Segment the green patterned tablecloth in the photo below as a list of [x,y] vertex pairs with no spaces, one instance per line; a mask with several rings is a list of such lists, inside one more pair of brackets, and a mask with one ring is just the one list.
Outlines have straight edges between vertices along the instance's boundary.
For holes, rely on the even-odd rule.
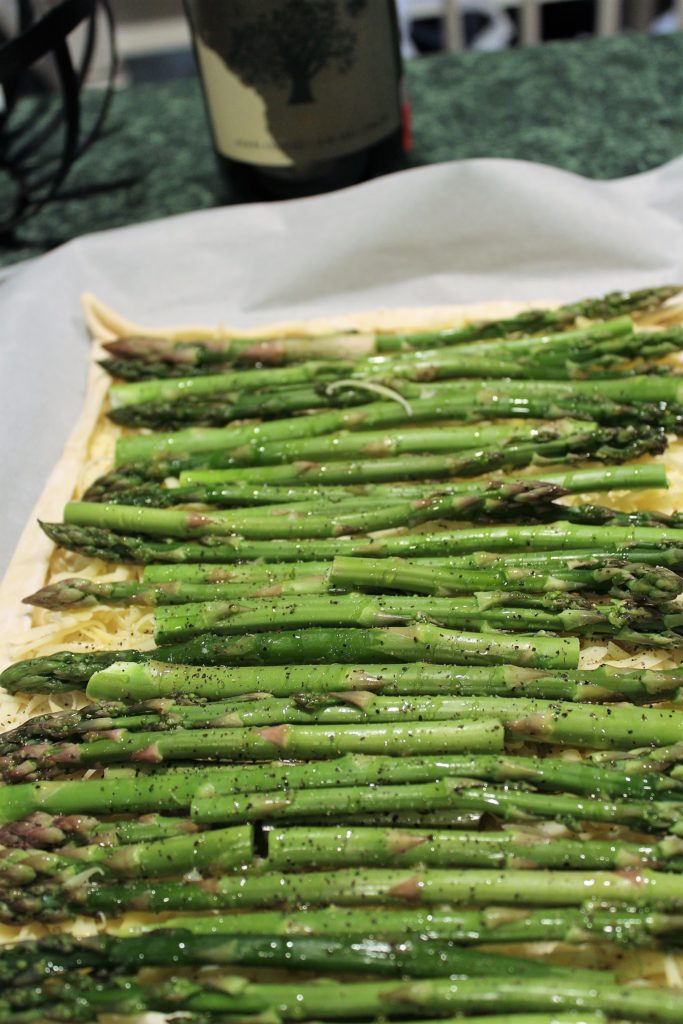
[[[665,162],[683,153],[683,34],[658,38],[635,35],[583,42],[559,43],[492,54],[470,53],[423,58],[408,63],[407,76],[412,105],[414,145],[409,164],[416,165],[473,157],[507,157],[543,162],[598,179],[634,174]],[[138,85],[120,90],[114,98],[105,133],[75,167],[64,188],[64,195],[20,229],[14,243],[0,250],[0,262],[5,264],[37,254],[81,234],[235,201],[225,190],[216,170],[198,84],[192,79],[154,85]],[[0,184],[0,204],[7,194]],[[86,96],[86,104],[94,103],[97,97]]]

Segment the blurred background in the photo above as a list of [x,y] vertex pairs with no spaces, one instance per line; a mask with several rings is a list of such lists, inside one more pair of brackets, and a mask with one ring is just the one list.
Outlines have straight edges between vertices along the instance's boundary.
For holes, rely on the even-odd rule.
[[[599,37],[631,32],[663,34],[683,28],[683,0],[397,0],[402,29],[404,57],[413,57],[443,51],[473,50],[494,51],[553,40]],[[188,28],[180,0],[110,0],[117,26],[117,44],[121,60],[116,84],[170,80],[195,75]],[[0,0],[0,40],[13,35],[21,2]],[[109,56],[102,39],[88,76],[89,85],[97,85],[106,82]],[[54,84],[50,63],[36,69],[34,84],[38,90]],[[50,9],[51,0],[36,0],[33,7],[38,11]],[[71,42],[75,48],[81,44],[76,31]]]
[[[36,255],[84,233],[249,199],[218,173],[182,0],[0,0],[0,50],[0,266]],[[657,167],[683,154],[683,0],[396,0],[402,36],[405,91],[413,118],[404,104],[404,139],[412,142],[395,168],[482,157],[532,160],[598,179],[618,178]],[[41,59],[11,60],[19,36],[23,47],[32,24],[44,16],[52,21]]]

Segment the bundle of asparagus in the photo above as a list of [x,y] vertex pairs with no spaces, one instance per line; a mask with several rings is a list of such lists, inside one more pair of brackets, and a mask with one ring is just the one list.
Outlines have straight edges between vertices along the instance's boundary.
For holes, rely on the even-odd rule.
[[[126,425],[162,427],[170,434],[127,433],[118,442],[115,466],[43,530],[65,550],[131,566],[127,579],[101,580],[96,573],[53,579],[27,599],[47,621],[154,612],[156,647],[127,648],[114,633],[109,649],[51,652],[11,664],[0,677],[10,695],[84,692],[85,707],[28,717],[0,739],[0,920],[9,927],[49,921],[61,932],[0,948],[0,1021],[154,1020],[223,1021],[474,1018],[482,1024],[595,1024],[683,1020],[683,995],[661,983],[674,978],[683,941],[683,675],[676,653],[683,643],[683,526],[679,514],[585,503],[587,493],[666,488],[664,466],[627,460],[661,454],[682,416],[681,380],[656,361],[683,348],[682,328],[637,323],[678,291],[665,287],[434,332],[283,339],[122,339],[109,345],[108,369],[131,382],[111,388],[111,418]],[[582,649],[616,642],[633,653],[655,651],[665,667],[584,667]],[[655,985],[629,984],[629,947],[659,964]],[[108,920],[107,933],[80,940],[67,933],[75,917]],[[260,421],[215,429],[174,430],[185,424],[226,424],[245,415]]]

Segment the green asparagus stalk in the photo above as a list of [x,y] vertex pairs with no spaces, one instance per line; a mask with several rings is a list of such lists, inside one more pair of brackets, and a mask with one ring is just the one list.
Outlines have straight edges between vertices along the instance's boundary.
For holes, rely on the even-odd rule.
[[681,577],[666,568],[633,563],[606,565],[596,569],[571,568],[548,575],[523,568],[492,570],[455,570],[397,559],[365,559],[337,556],[332,565],[329,576],[329,585],[348,590],[370,589],[384,592],[394,590],[442,596],[496,589],[509,586],[518,591],[531,592],[557,592],[587,589],[607,592],[619,596],[627,596],[649,603],[673,600],[683,589]]
[[[461,379],[501,379],[563,381],[594,379],[618,379],[625,374],[647,374],[658,365],[644,359],[655,360],[681,349],[681,336],[677,328],[652,334],[641,333],[604,342],[590,340],[572,347],[557,345],[547,351],[504,351],[501,344],[488,346],[496,351],[464,351],[465,346],[443,350],[434,349],[402,355],[373,357],[353,363],[351,372],[344,373],[349,364],[338,360],[325,362],[329,383],[339,381],[345,390],[349,381],[366,382],[392,388],[399,382],[406,380],[415,384],[433,380],[451,381]],[[132,381],[149,381],[156,378],[186,378],[188,367],[156,361],[137,360],[127,366],[119,359],[101,361],[101,365],[111,373]],[[287,367],[261,370],[266,395],[287,389],[291,378],[282,376]],[[191,368],[190,373],[231,375],[233,364],[219,363]],[[303,369],[318,363],[302,362],[294,365]],[[253,398],[253,390],[248,387],[246,398]],[[302,382],[309,381],[304,373]],[[635,369],[628,366],[635,361]]]
[[[594,822],[622,825],[647,832],[665,830],[680,824],[682,817],[680,803],[583,800],[564,795],[518,791],[508,786],[479,786],[470,778],[443,778],[437,782],[369,787],[338,787],[322,793],[315,789],[253,793],[222,796],[212,791],[208,796],[195,796],[191,806],[192,819],[203,825],[210,821],[234,825],[257,819],[273,822],[343,822],[360,818],[372,821],[375,814],[391,815],[399,820],[404,813],[412,814],[419,807],[421,815],[443,811],[491,813],[505,821],[520,822],[551,820]],[[681,854],[680,840],[672,837],[676,854]],[[368,864],[361,859],[360,866]]]
[[68,895],[58,884],[47,882],[39,889],[4,891],[1,912],[5,919],[34,914],[37,918],[59,920],[74,910],[87,914],[98,913],[197,911],[295,906],[322,906],[332,903],[338,906],[423,904],[431,907],[446,904],[471,906],[494,905],[549,907],[581,906],[589,892],[594,899],[618,905],[665,909],[668,914],[683,907],[683,875],[639,869],[619,872],[530,870],[452,869],[390,869],[370,868],[296,874],[272,872],[222,876],[194,886],[172,881],[153,883],[132,879],[124,885],[86,881],[69,887]]
[[[116,421],[125,420],[128,426],[145,426],[145,415],[166,416],[171,405],[175,415],[182,415],[182,410],[205,400],[220,400],[224,416],[231,419],[281,417],[308,409],[353,404],[368,404],[368,382],[350,381],[342,387],[336,386],[329,390],[329,364],[307,364],[306,367],[292,367],[277,372],[280,386],[268,388],[262,371],[243,371],[238,374],[187,377],[179,380],[165,379],[115,386],[110,389],[111,417]],[[421,384],[408,381],[394,381],[392,387],[396,395],[410,402],[432,400],[471,402],[471,408],[493,402],[546,402],[548,406],[567,404],[572,408],[588,401],[591,405],[603,402],[610,419],[615,419],[616,411],[611,404],[658,408],[660,413],[678,407],[683,399],[680,381],[674,376],[634,374],[623,378],[577,381],[460,380],[456,385],[450,381]],[[313,386],[302,378],[308,374],[319,379]]]
[[[195,981],[182,977],[142,985],[128,975],[100,982],[88,977],[55,983],[41,990],[46,1004],[62,1008],[85,1006],[92,1012],[140,1013],[151,1010],[190,1012],[198,1011],[221,1015],[217,1019],[245,1021],[245,1014],[277,1013],[281,1020],[415,1019],[432,1013],[443,1019],[449,1014],[474,1013],[478,1019],[480,1010],[492,1010],[496,1016],[480,1019],[498,1024],[518,1021],[517,1013],[545,1013],[548,1024],[558,1024],[580,1011],[580,1024],[593,1024],[603,1010],[609,1017],[653,1024],[679,1024],[683,998],[674,990],[658,987],[620,986],[613,981],[578,976],[574,981],[550,972],[547,977],[509,977],[494,974],[469,978],[429,978],[371,981],[324,980],[270,983],[256,982],[215,969]],[[17,1000],[33,997],[24,989],[12,989],[5,992],[9,1014],[4,1020],[16,1020]],[[72,1015],[55,1019],[74,1019]]]
[[411,351],[410,344],[397,335],[394,342],[392,336],[387,336],[386,349],[378,347],[377,335],[350,332],[343,334],[317,335],[279,338],[233,337],[219,337],[197,340],[181,340],[159,337],[123,337],[107,343],[104,348],[115,360],[132,360],[154,365],[163,364],[182,368],[185,373],[196,367],[219,365],[251,366],[256,365],[277,366],[314,360],[363,359],[382,351]]
[[496,719],[466,720],[458,721],[369,723],[329,725],[281,724],[268,727],[218,728],[203,730],[177,729],[167,733],[124,733],[120,736],[83,743],[48,746],[36,744],[0,759],[0,771],[7,781],[23,781],[49,770],[68,772],[76,766],[98,765],[131,761],[156,764],[169,761],[236,760],[269,760],[334,758],[346,753],[401,754],[405,753],[442,754],[469,752],[492,752],[502,750],[504,738],[503,726]]
[[[680,549],[666,543],[658,550],[653,546],[640,546],[636,543],[621,548],[617,546],[610,550],[592,549],[574,549],[539,551],[512,551],[503,553],[482,551],[465,555],[458,555],[451,558],[436,558],[422,557],[417,560],[421,563],[460,569],[493,568],[504,566],[509,569],[521,567],[535,569],[539,571],[553,572],[560,568],[599,568],[615,561],[625,563],[631,561],[638,564],[658,565],[676,569],[683,564]],[[199,563],[173,566],[160,564],[153,572],[179,572],[183,579],[199,578],[200,573],[239,567]],[[287,563],[276,563],[281,569]],[[564,524],[571,527],[575,524]],[[299,568],[303,571],[303,563]]]
[[502,340],[490,342],[469,338],[465,341],[458,333],[447,330],[406,334],[351,333],[279,338],[258,338],[220,337],[192,340],[157,337],[122,337],[106,344],[105,349],[113,358],[184,367],[186,371],[194,368],[212,365],[252,365],[277,366],[316,360],[360,360],[381,354],[408,352],[460,343],[458,351],[479,351],[484,347],[505,352],[509,346],[525,352],[531,339],[540,346],[572,350],[585,341],[616,337],[633,332],[630,317],[623,316],[554,334],[546,333],[538,339],[520,338],[510,342]]
[[86,691],[89,699],[133,702],[167,698],[182,694],[216,701],[264,691],[277,697],[310,696],[360,691],[391,695],[511,696],[515,695],[581,702],[595,702],[626,700],[635,703],[661,700],[676,701],[679,689],[683,687],[683,670],[626,670],[603,667],[592,670],[569,670],[554,672],[509,666],[444,666],[421,662],[410,665],[363,665],[351,666],[335,664],[275,667],[240,667],[234,668],[167,664],[152,661],[115,663],[91,676]]
[[[113,847],[171,839],[200,831],[199,827],[187,817],[178,818],[149,812],[136,820],[102,821],[84,814],[79,809],[74,813],[51,815],[29,812],[16,818],[9,817],[0,831],[0,844],[6,847],[30,848],[51,847],[94,845],[98,847]],[[9,807],[14,809],[21,798],[17,787],[3,787],[2,800],[9,800]],[[167,810],[177,811],[178,805],[169,803]],[[155,807],[153,801],[147,800],[147,809]],[[69,800],[61,802],[65,807]]]
[[[636,422],[655,424],[674,430],[681,422],[683,407],[674,401],[618,401],[589,392],[571,394],[568,389],[581,381],[543,382],[559,390],[554,394],[509,395],[504,392],[521,382],[500,380],[497,388],[480,389],[479,401],[470,391],[473,382],[462,379],[460,383],[471,386],[466,395],[450,381],[431,386],[398,381],[388,390],[396,411],[383,414],[382,421],[405,422],[406,414],[420,416],[423,422],[429,418],[427,403],[431,403],[432,418],[436,418],[436,407],[448,410],[448,419],[472,422],[495,418],[550,419],[577,417],[614,425]],[[298,425],[284,432],[273,425],[293,423],[291,415],[315,409],[310,418],[331,410],[368,408],[368,383],[351,381],[347,384],[325,390],[313,387],[277,388],[264,392],[247,392],[243,394],[185,395],[139,404],[127,404],[107,414],[115,422],[128,427],[188,432],[182,428],[235,427],[233,421],[256,418],[273,422],[272,436],[311,436],[306,428]],[[642,375],[631,378],[600,379],[600,384],[613,385],[633,379],[646,379]],[[214,378],[186,378],[194,382],[208,382]],[[175,461],[169,450],[161,459]],[[148,470],[155,468],[153,460],[145,465]],[[142,468],[143,464],[137,462],[128,469]],[[167,379],[156,383],[176,383]],[[419,413],[413,414],[416,405]]]
[[[221,467],[276,464],[300,461],[320,461],[333,459],[378,458],[420,453],[446,454],[479,447],[486,448],[509,443],[515,438],[518,442],[533,440],[550,440],[598,427],[592,420],[557,419],[552,422],[525,421],[514,425],[494,423],[456,427],[449,426],[417,427],[409,423],[405,429],[354,430],[315,436],[270,441],[257,435],[253,440],[232,442],[225,438],[216,439],[208,450],[193,443],[191,451],[198,450],[202,460]],[[174,460],[185,461],[181,450],[172,448]],[[148,442],[155,439],[153,434],[136,440]],[[134,461],[126,450],[124,465]],[[137,461],[149,461],[150,455],[143,455]],[[265,433],[268,423],[260,429]]]
[[187,915],[166,920],[166,928],[185,928],[195,933],[214,936],[259,934],[373,937],[389,941],[402,941],[406,936],[418,935],[429,941],[443,939],[461,944],[502,944],[524,942],[549,941],[578,944],[608,941],[627,948],[648,946],[678,948],[683,934],[683,916],[616,906],[601,907],[592,905],[578,908],[561,908],[538,910],[508,907],[491,907],[481,910],[462,910],[454,907],[406,908],[345,907],[342,913],[336,906],[286,911],[249,911],[226,915],[219,914]]
[[591,759],[598,763],[612,763],[616,767],[627,770],[633,774],[639,774],[651,771],[667,771],[671,769],[670,776],[675,779],[681,779],[680,762],[683,758],[683,743],[679,742],[671,745],[660,746],[640,747],[609,756],[600,757],[591,754]]
[[601,362],[603,355],[618,353],[622,359],[653,347],[657,355],[672,351],[663,339],[676,346],[676,329],[639,334],[639,343],[635,345],[632,321],[625,316],[556,334],[546,334],[541,337],[462,342],[455,347],[443,344],[443,337],[436,339],[442,343],[430,348],[424,333],[413,346],[404,335],[385,336],[384,348],[378,345],[373,335],[354,335],[289,339],[285,345],[281,340],[229,339],[214,339],[198,341],[174,341],[162,338],[121,338],[105,345],[108,356],[118,362],[127,359],[154,369],[158,376],[185,374],[212,368],[219,370],[234,366],[253,366],[259,364],[270,369],[265,373],[274,374],[270,368],[322,360],[345,365],[352,360],[362,376],[372,372],[375,361],[392,368],[420,359],[455,364],[463,359],[484,357],[491,361],[508,359],[539,366],[562,360]]
[[[220,507],[250,507],[297,502],[336,504],[350,500],[368,503],[422,498],[425,494],[425,484],[371,484],[343,487],[250,487],[244,484],[233,485],[189,484],[170,488],[159,483],[142,481],[129,489],[125,488],[127,470],[108,473],[88,490],[85,500],[105,500],[119,504],[143,505],[160,508],[192,503],[198,503]],[[543,474],[543,482],[560,485],[569,493],[584,493],[617,489],[664,488],[668,486],[664,467],[658,464],[644,464],[594,468],[566,473]],[[433,488],[443,494],[467,494],[479,490],[482,481],[443,481]],[[505,478],[490,477],[489,484],[502,484],[516,478],[512,475]]]
[[521,869],[547,868],[551,869],[618,870],[642,867],[666,867],[672,856],[680,856],[682,840],[666,839],[651,846],[623,841],[566,839],[556,836],[542,838],[538,832],[518,828],[498,833],[465,832],[323,826],[318,827],[291,827],[268,832],[268,866],[270,870],[283,871],[375,866],[478,867]]
[[610,508],[606,506],[584,503],[579,505],[569,507],[566,516],[567,521],[588,524],[601,524],[648,526],[662,526],[674,529],[683,527],[683,517],[680,512],[665,513],[654,510],[637,510],[627,512]]
[[[581,762],[513,756],[420,757],[409,754],[401,757],[371,756],[365,754],[298,764],[271,762],[259,765],[221,766],[202,765],[192,768],[169,768],[150,774],[18,784],[0,788],[0,821],[9,826],[0,833],[0,843],[27,846],[62,845],[70,815],[90,835],[102,836],[102,829],[109,829],[108,845],[120,845],[130,837],[121,823],[101,826],[86,814],[140,814],[152,809],[169,813],[188,811],[194,798],[271,791],[279,788],[322,789],[343,785],[363,786],[428,782],[451,777],[464,777],[486,782],[533,785],[536,789],[613,799],[644,801],[663,796],[672,801],[680,796],[680,783],[656,771],[626,774],[617,767],[613,769]],[[155,817],[142,823],[136,830],[136,842],[143,827],[149,839],[163,838],[170,828],[178,830],[172,819]],[[216,804],[216,821],[223,811]]]
[[[388,397],[384,388],[362,386],[346,387],[326,393],[323,383],[286,387],[275,387],[265,390],[219,391],[217,396],[194,394],[191,386],[186,393],[141,403],[135,402],[111,408],[107,415],[114,423],[132,428],[148,427],[166,430],[202,425],[215,426],[234,425],[235,421],[279,419],[295,414],[365,405],[380,392],[382,398],[395,397],[391,392]],[[639,421],[665,424],[673,427],[678,421],[680,411],[675,403],[660,408],[650,403],[641,403],[636,406],[625,403],[609,403],[602,414],[611,422],[634,419]],[[401,386],[401,391],[409,391],[416,401],[423,395],[432,400],[434,396],[431,389],[412,383]],[[177,379],[167,377],[156,381],[151,374],[151,379],[139,378],[143,386],[176,385]],[[182,378],[190,385],[212,381],[213,376]],[[585,398],[586,410],[597,404],[595,399]],[[123,387],[138,387],[134,384]]]
[[[260,392],[271,386],[287,388],[316,385],[338,379],[340,372],[352,372],[354,364],[351,360],[330,362],[316,361],[269,370],[265,368],[232,370],[220,375],[222,393],[246,394]],[[113,386],[109,391],[111,408],[116,410],[127,404],[145,402],[180,394],[193,395],[207,393],[207,385],[197,384],[202,378],[177,374],[178,380],[158,380],[132,377],[133,383]],[[134,374],[138,368],[145,372],[143,367],[138,361],[128,361],[136,363],[131,368]],[[107,359],[101,363],[108,370],[112,365]],[[123,360],[116,360],[116,368],[121,367]],[[154,370],[154,364],[149,364],[150,371]],[[152,371],[150,377],[155,378]]]
[[648,607],[630,602],[614,600],[592,605],[578,597],[562,593],[545,594],[499,591],[478,593],[473,597],[380,596],[350,593],[335,595],[294,595],[285,601],[262,599],[192,603],[157,607],[155,614],[155,638],[159,644],[179,642],[207,632],[229,635],[279,628],[392,626],[427,621],[449,628],[474,631],[501,630],[529,633],[535,630],[618,637],[628,643],[676,648],[683,644],[679,637],[683,616],[678,606],[672,603]]
[[[351,345],[352,371],[348,372],[348,362],[339,358],[345,353],[339,352],[335,361],[328,361],[332,376],[342,380],[349,379],[392,381],[406,379],[416,382],[461,377],[481,377],[555,379],[583,378],[593,373],[623,366],[630,360],[656,359],[680,349],[683,336],[678,328],[634,334],[630,319],[625,317],[559,335],[496,341],[463,343],[458,346],[371,357]],[[214,370],[223,370],[231,366],[230,360],[221,359],[212,345],[167,345],[157,338],[149,343],[153,348],[149,361],[142,356],[142,341],[137,347],[137,366],[142,367],[145,377],[152,368],[156,376],[178,376],[178,371],[186,373],[207,368],[209,359]],[[291,383],[291,376],[276,368],[262,371],[263,387],[276,387]],[[111,353],[120,365],[120,357],[130,342],[123,339],[114,343]],[[306,361],[305,347],[296,356],[303,370],[311,363]],[[325,358],[324,354],[308,345],[309,353],[315,358]],[[175,359],[180,352],[196,357],[187,361]]]
[[419,428],[410,426],[406,429],[396,429],[389,433],[385,430],[367,430],[330,434],[316,437],[242,445],[232,448],[224,446],[200,457],[206,465],[216,467],[263,466],[304,461],[323,462],[342,460],[387,458],[419,453],[448,454],[477,447],[486,448],[514,442],[536,441],[540,443],[599,429],[599,425],[591,420],[557,419],[551,422],[524,422],[517,426],[502,424],[460,427],[439,426]]
[[[36,1000],[36,989],[21,989],[10,993],[11,998],[0,1002],[1,1012],[8,1014],[0,1019],[9,1020],[14,1024],[43,1024],[47,1021],[91,1021],[94,1010],[88,1000],[103,1008],[106,1017],[108,1008],[125,1009],[128,1022],[140,1022],[150,1019],[144,990],[135,986],[131,979],[110,981],[107,988],[90,980],[85,981],[81,978],[78,983],[61,981],[59,987],[59,1003],[49,999],[49,1005],[36,1005],[29,1009],[15,1009],[16,1000]],[[488,1015],[480,1018],[481,1024],[605,1024],[606,1017],[600,1012],[588,1014],[575,1012],[567,1014],[545,1013],[540,1014]],[[221,1014],[183,1009],[183,1021],[187,1024],[215,1024],[218,1020],[232,1024],[275,1024],[276,1014],[272,1011],[253,1014]],[[442,1017],[439,1024],[455,1024],[455,1020],[446,1020]],[[421,1024],[437,1024],[436,1020]],[[172,993],[171,1002],[178,998]]]
[[[533,514],[530,510],[543,510],[565,492],[556,485],[520,480],[500,487],[483,488],[478,492],[460,496],[435,494],[422,499],[358,510],[358,503],[348,507],[344,502],[338,509],[317,513],[305,505],[268,506],[265,510],[221,511],[206,513],[87,502],[69,502],[64,509],[65,523],[80,526],[113,529],[120,532],[134,532],[159,536],[178,536],[188,538],[225,535],[235,533],[250,539],[287,537],[292,538],[336,537],[355,533],[418,525],[433,519],[498,520]],[[553,509],[556,519],[565,513],[564,507],[557,505]]]
[[[600,400],[592,395],[564,395],[549,399],[540,395],[531,395],[525,398],[493,395],[475,405],[469,395],[455,394],[453,385],[447,381],[433,398],[428,386],[401,383],[396,393],[400,400],[372,403],[372,413],[368,392],[359,387],[334,388],[329,394],[312,388],[274,389],[264,393],[191,395],[123,406],[108,413],[111,420],[124,426],[190,433],[182,428],[211,428],[226,427],[241,418],[258,417],[269,421],[264,435],[274,437],[317,436],[322,432],[322,415],[329,416],[330,429],[355,429],[353,412],[367,412],[365,426],[390,425],[406,422],[406,418],[416,422],[445,418],[468,422],[499,418],[546,419],[577,417],[615,424],[630,422],[657,423],[673,430],[681,420],[682,410],[677,404],[633,403],[617,402],[604,398]],[[307,417],[279,418],[288,413],[296,413],[307,409],[319,410]],[[309,428],[300,421],[315,420]],[[122,444],[121,452],[135,449]],[[203,381],[211,378],[189,378]],[[501,381],[503,388],[509,382]]]
[[[22,849],[94,846],[101,847],[119,847],[130,844],[154,842],[200,832],[200,828],[186,816],[179,818],[169,814],[147,813],[152,808],[169,812],[188,811],[196,786],[225,781],[222,769],[202,768],[190,774],[187,769],[165,769],[162,780],[154,774],[133,774],[131,769],[107,771],[104,778],[97,780],[101,788],[99,797],[88,779],[73,779],[63,782],[23,783],[1,788],[0,845]],[[134,805],[131,812],[143,813],[138,817],[112,821],[95,818],[83,810],[91,805],[99,813],[111,805],[121,814],[130,813],[119,795],[122,787]],[[153,800],[156,781],[162,793],[158,806]],[[173,800],[173,786],[180,786],[181,799]],[[66,809],[64,813],[55,811],[60,807]],[[182,788],[184,780],[188,782],[186,790]],[[58,788],[67,786],[61,794]]]
[[[333,960],[335,973],[375,974],[379,976],[448,977],[453,975],[526,977],[567,976],[574,970],[519,957],[473,951],[443,940],[427,944],[412,939],[400,944],[373,939],[352,942],[342,937],[297,936],[290,938],[265,934],[234,937],[215,937],[179,929],[160,928],[139,937],[120,937],[102,934],[80,941],[68,935],[54,935],[4,948],[0,960],[0,984],[9,985],[39,984],[49,978],[86,967],[100,971],[133,970],[149,967],[174,967],[179,961],[186,965],[228,965],[328,972]],[[610,976],[603,972],[580,971],[579,976],[594,980],[606,980]]]
[[341,502],[328,508],[306,502],[230,511],[201,512],[86,502],[69,502],[65,508],[65,523],[87,528],[112,529],[118,532],[191,539],[209,536],[224,537],[235,533],[248,540],[289,539],[323,539],[391,529],[414,527],[426,522],[444,520],[490,523],[515,520],[522,516],[533,522],[563,521],[589,525],[665,527],[672,532],[682,528],[680,516],[649,512],[624,513],[598,506],[563,506],[554,501],[564,493],[557,485],[520,480],[498,487],[486,488],[476,493],[452,496],[433,491],[416,500],[364,503],[357,501]]
[[[409,411],[396,401],[384,401],[349,409],[335,409],[304,416],[221,430],[207,430],[188,429],[165,434],[135,435],[118,439],[116,449],[116,465],[128,467],[153,461],[171,459],[181,461],[191,456],[208,452],[237,453],[235,459],[253,450],[255,460],[259,460],[258,449],[261,445],[279,445],[296,439],[300,441],[333,434],[337,431],[361,431],[366,434],[378,428],[460,418],[464,413],[462,399],[450,395],[446,398],[418,400],[409,405]],[[506,414],[497,411],[496,403],[492,403],[489,418],[500,419]],[[533,418],[525,409],[524,419]],[[541,413],[540,420],[549,418]],[[457,411],[455,417],[450,409]]]
[[425,622],[417,625],[384,629],[283,631],[246,635],[233,639],[212,635],[205,635],[187,643],[158,648],[149,651],[123,650],[78,653],[64,652],[14,663],[0,673],[0,682],[7,692],[47,692],[84,688],[93,673],[118,662],[160,661],[179,664],[214,665],[299,665],[334,660],[348,664],[375,660],[379,663],[428,661],[434,664],[483,665],[508,665],[554,670],[577,669],[580,645],[576,637],[535,636],[449,632]]
[[[147,584],[128,581],[109,583],[100,583],[84,578],[65,579],[49,585],[23,599],[24,603],[51,609],[83,608],[105,603],[109,604],[150,606],[221,600],[237,597],[246,598],[271,598],[289,595],[326,593],[331,589],[328,582],[329,565],[323,571],[306,575],[300,574],[295,578],[274,583],[264,581],[242,584],[228,583],[198,584],[178,582]],[[622,570],[615,570],[615,575],[622,579]],[[614,592],[623,595],[623,589],[619,586]]]
[[[629,425],[621,427],[603,427],[587,421],[577,431],[564,434],[557,432],[552,424],[537,438],[514,440],[514,428],[507,430],[507,441],[487,447],[459,450],[456,455],[440,454],[363,458],[359,461],[332,460],[321,463],[304,460],[290,464],[230,468],[233,460],[219,452],[203,454],[196,458],[200,468],[223,470],[217,478],[200,478],[206,483],[240,484],[247,480],[252,484],[283,486],[326,484],[346,486],[350,484],[475,476],[500,469],[523,468],[542,459],[547,463],[575,461],[580,458],[616,463],[647,454],[660,454],[667,442],[660,429],[646,424]],[[164,476],[169,469],[177,470],[177,463],[172,467],[162,463]]]
[[219,707],[220,715],[212,720],[210,708],[200,707],[196,722],[181,719],[183,728],[151,732],[144,716],[140,732],[124,728],[105,730],[105,738],[60,745],[33,743],[18,748],[0,758],[0,770],[7,779],[21,781],[46,770],[64,770],[62,765],[115,763],[130,760],[155,763],[170,760],[242,759],[271,760],[288,756],[309,759],[335,757],[347,752],[408,753],[403,744],[409,735],[417,753],[452,753],[466,750],[469,741],[473,752],[499,749],[502,742],[502,723],[509,738],[600,749],[630,749],[635,735],[654,746],[678,742],[683,734],[683,714],[675,710],[645,709],[628,705],[616,707],[590,706],[520,698],[496,698],[416,697],[399,699],[356,694],[352,704],[342,703],[303,709],[296,703],[271,698]]
[[466,528],[444,532],[397,533],[371,537],[326,539],[313,541],[248,541],[238,537],[210,537],[195,541],[153,540],[97,528],[58,523],[40,523],[44,531],[56,544],[108,561],[141,563],[184,562],[221,564],[253,559],[268,562],[297,562],[329,560],[341,554],[369,557],[407,556],[411,558],[442,557],[504,553],[508,562],[515,564],[510,556],[521,552],[526,564],[532,551],[543,552],[544,561],[548,552],[563,552],[561,559],[593,554],[644,561],[654,556],[654,563],[671,567],[680,566],[679,553],[683,548],[679,531],[653,527],[613,526],[592,526],[560,522],[530,526],[494,526]]
[[52,877],[65,882],[79,875],[86,865],[97,865],[98,877],[109,876],[124,878],[145,877],[150,878],[184,874],[191,871],[217,874],[246,867],[253,861],[253,838],[251,825],[246,824],[237,827],[183,834],[169,838],[114,847],[95,845],[65,848],[58,854],[33,848],[26,850],[0,848],[0,881],[4,884],[30,884],[43,877]]
[[[678,286],[664,286],[627,293],[614,292],[598,299],[589,299],[551,309],[529,310],[507,319],[472,322],[462,326],[417,332],[365,335],[352,332],[343,336],[343,350],[350,351],[359,344],[367,346],[371,343],[376,351],[396,351],[400,349],[453,344],[481,339],[525,336],[574,328],[578,320],[607,320],[631,314],[656,310],[679,291]],[[240,347],[258,346],[263,342],[283,348],[282,357],[287,358],[287,350],[291,345],[296,353],[298,344],[322,341],[329,346],[331,340],[325,336],[318,338],[313,336],[305,339],[288,338],[276,339],[215,339],[206,345],[213,345],[215,354],[224,357],[224,347],[239,353]],[[177,342],[181,354],[187,342]],[[130,358],[131,353],[123,351],[122,358]],[[268,363],[272,361],[261,357],[257,361]],[[332,344],[337,341],[338,336],[332,336]],[[593,324],[591,329],[596,329],[599,325]],[[280,354],[277,348],[273,354]],[[130,344],[131,339],[124,339]]]

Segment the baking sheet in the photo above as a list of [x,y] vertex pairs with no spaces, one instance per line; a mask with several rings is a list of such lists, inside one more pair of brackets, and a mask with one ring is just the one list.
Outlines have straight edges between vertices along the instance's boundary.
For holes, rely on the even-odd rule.
[[662,167],[625,180],[598,182],[545,166],[506,160],[474,160],[413,169],[326,196],[283,203],[231,207],[195,213],[82,237],[18,270],[0,283],[0,494],[2,498],[0,572],[4,571],[28,516],[79,415],[85,394],[88,340],[80,309],[80,293],[90,290],[132,319],[153,325],[201,322],[253,327],[263,322],[375,309],[384,306],[418,306],[499,300],[569,299],[614,289],[683,280],[683,158]]

